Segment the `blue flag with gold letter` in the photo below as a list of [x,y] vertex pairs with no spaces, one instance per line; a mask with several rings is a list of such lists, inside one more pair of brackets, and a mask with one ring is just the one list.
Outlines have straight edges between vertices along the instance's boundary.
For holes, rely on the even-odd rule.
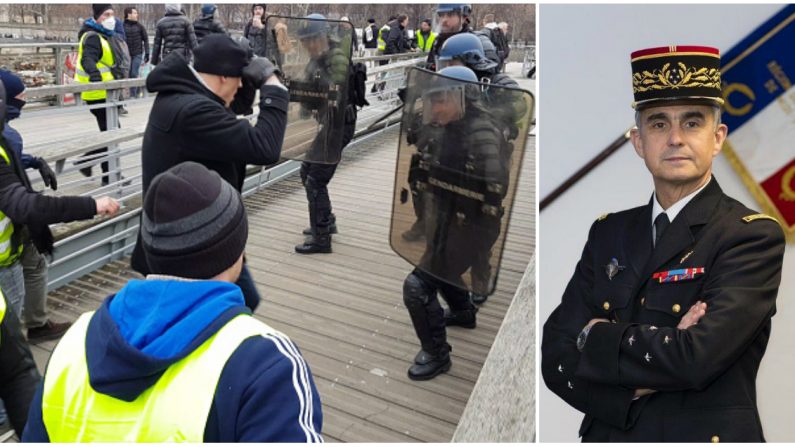
[[723,152],[766,212],[776,217],[790,236],[795,232],[795,86],[795,6],[790,4],[722,56],[722,89],[725,102],[722,119],[730,131]]

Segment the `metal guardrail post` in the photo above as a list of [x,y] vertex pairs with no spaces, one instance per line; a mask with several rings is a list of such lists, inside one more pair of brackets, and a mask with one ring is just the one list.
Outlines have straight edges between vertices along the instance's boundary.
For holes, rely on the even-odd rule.
[[[55,81],[56,85],[63,85],[63,70],[64,62],[62,58],[63,53],[61,47],[54,47],[55,57]],[[62,107],[64,103],[64,95],[59,93],[56,97],[58,107]]]
[[[121,184],[119,183],[121,179],[120,160],[119,151],[120,153],[120,147],[118,143],[114,143],[108,146],[108,180],[110,184],[117,184],[119,187],[115,194],[117,198],[121,197]],[[119,100],[121,95],[122,89],[109,89],[107,92],[106,114],[107,130],[120,129],[119,114]]]

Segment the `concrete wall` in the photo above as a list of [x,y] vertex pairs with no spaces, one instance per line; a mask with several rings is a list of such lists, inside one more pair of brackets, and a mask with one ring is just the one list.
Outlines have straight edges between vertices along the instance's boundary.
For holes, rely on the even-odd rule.
[[451,442],[533,442],[535,438],[535,332],[534,328],[535,314],[535,284],[536,260],[532,257],[494,342]]
[[[782,5],[541,5],[539,19],[539,163],[540,200],[633,124],[630,53],[636,49],[673,44],[698,44],[714,46],[726,51],[780,9]],[[640,205],[648,201],[653,189],[650,176],[632,148],[627,144],[540,215],[538,311],[542,325],[557,304],[580,256],[591,223],[601,214]],[[795,383],[791,379],[795,366],[795,307],[790,300],[795,294],[795,251],[791,243],[785,256],[784,275],[778,298],[778,313],[773,320],[773,332],[757,381],[761,417],[768,441],[795,441],[795,427],[792,423],[790,402],[795,395]],[[540,384],[540,441],[575,441],[582,416]],[[720,156],[715,162],[714,172],[725,192],[755,209],[759,207],[724,157]]]

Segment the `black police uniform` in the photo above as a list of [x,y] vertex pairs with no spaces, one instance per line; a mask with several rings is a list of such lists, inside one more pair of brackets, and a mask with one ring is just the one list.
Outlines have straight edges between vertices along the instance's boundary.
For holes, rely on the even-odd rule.
[[[327,186],[336,171],[338,163],[328,164],[303,161],[301,165],[300,176],[306,191],[309,211],[310,227],[308,232],[310,236],[305,243],[296,246],[296,251],[305,254],[331,251],[331,234],[336,232],[336,219],[333,213]],[[328,120],[310,148],[308,158],[313,159],[323,159],[321,152],[333,152],[330,148],[324,147],[325,141],[341,141],[340,151],[350,142],[354,134],[357,117],[356,106],[347,100],[344,108],[336,107],[330,108],[328,104],[319,105],[318,116]],[[306,79],[320,78],[331,82],[332,76],[329,68],[333,66],[331,58],[346,57],[338,46],[332,44],[329,51],[318,58],[310,61],[305,70]],[[338,114],[344,114],[342,127],[337,126],[339,119]],[[327,133],[341,133],[341,135],[328,137]],[[313,156],[312,151],[319,152]],[[304,113],[308,111],[304,105]]]
[[[425,196],[421,203],[424,208],[426,249],[419,264],[426,270],[448,279],[458,278],[457,282],[463,287],[463,282],[460,278],[484,253],[488,253],[500,234],[500,216],[485,215],[481,210],[481,203],[450,192],[437,190]],[[437,291],[450,307],[447,324],[475,328],[475,314],[477,310],[470,300],[468,291],[458,286],[442,281],[416,268],[404,281],[404,300],[422,347],[409,374],[411,379],[427,379],[448,370],[450,346],[446,343],[445,316],[437,297]],[[493,119],[482,109],[468,106],[465,118],[446,125],[438,141],[443,142],[438,148],[433,147],[423,148],[430,158],[449,170],[470,173],[503,185],[503,191],[507,191],[509,169],[501,153],[502,138]],[[430,224],[429,219],[434,219],[436,224]]]
[[[780,279],[785,242],[781,227],[769,216],[758,214],[724,194],[713,176],[709,184],[688,203],[664,231],[654,248],[652,242],[652,204],[604,216],[593,224],[581,258],[558,306],[544,325],[542,348],[542,373],[547,387],[585,415],[580,431],[583,441],[731,442],[764,440],[756,402],[755,378],[768,341]],[[696,325],[682,331],[675,328],[684,314],[699,300],[707,303],[706,314]],[[575,339],[592,318],[610,319],[611,323],[596,323],[586,338],[583,353],[578,351]],[[633,400],[634,389],[652,388],[658,392]],[[611,275],[606,271],[612,262]]]

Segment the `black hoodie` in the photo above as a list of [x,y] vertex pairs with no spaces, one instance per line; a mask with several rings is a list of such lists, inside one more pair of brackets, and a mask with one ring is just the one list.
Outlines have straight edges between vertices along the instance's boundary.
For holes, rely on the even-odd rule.
[[[260,90],[260,108],[256,125],[252,126],[247,120],[241,120],[225,105],[223,100],[203,85],[194,73],[181,53],[177,52],[166,57],[147,78],[146,86],[149,91],[158,93],[150,113],[142,144],[142,176],[144,197],[150,183],[155,176],[184,161],[195,161],[215,171],[238,190],[242,188],[247,164],[264,165],[275,164],[279,160],[287,123],[287,112],[289,97],[287,90],[279,86],[263,85]],[[140,272],[143,265],[136,263],[136,255],[139,251],[137,246],[133,258],[133,267]]]

